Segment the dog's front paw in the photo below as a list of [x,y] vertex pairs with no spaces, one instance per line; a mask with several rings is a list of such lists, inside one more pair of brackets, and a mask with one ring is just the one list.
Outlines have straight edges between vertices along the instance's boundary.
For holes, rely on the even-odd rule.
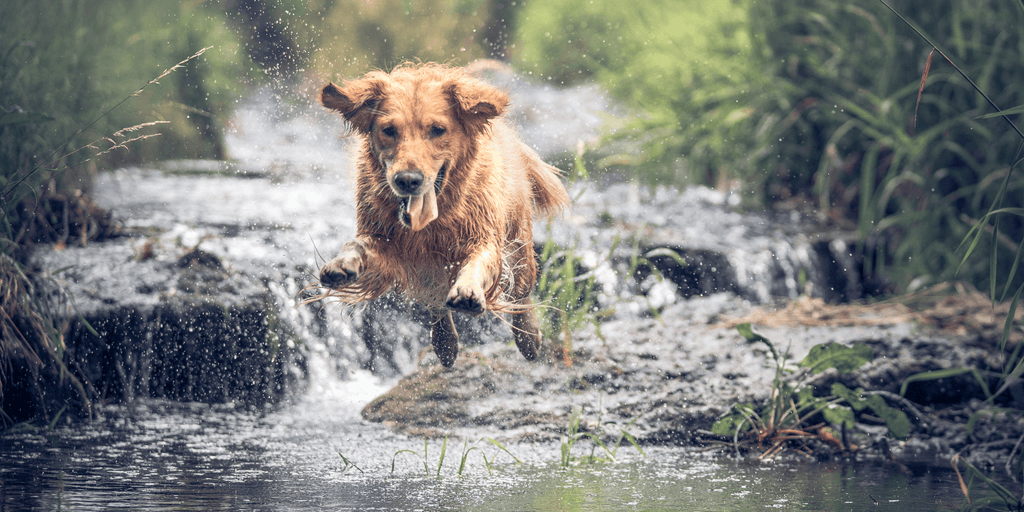
[[334,289],[339,289],[357,280],[361,271],[361,262],[359,256],[344,253],[323,266],[320,270],[319,277],[321,286]]
[[475,286],[469,286],[456,284],[450,291],[445,304],[447,308],[476,316],[481,314],[485,311],[486,305],[486,301],[483,290],[479,287]]

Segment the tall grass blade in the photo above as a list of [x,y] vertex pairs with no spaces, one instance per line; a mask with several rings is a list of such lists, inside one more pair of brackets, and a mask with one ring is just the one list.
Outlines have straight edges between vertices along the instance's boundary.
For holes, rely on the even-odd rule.
[[445,457],[448,438],[448,435],[446,434],[442,445],[441,452],[439,456],[439,460],[437,468],[437,476],[440,476],[441,468]]
[[499,442],[489,437],[485,439],[514,459],[517,464],[522,464],[522,462],[519,458],[514,455],[505,447]]
[[987,384],[980,371],[975,368],[949,368],[946,369],[924,372],[912,375],[905,379],[899,391],[900,396],[905,396],[909,385],[914,382],[928,381],[957,376],[962,375],[967,373],[971,373],[982,388],[987,398],[992,396]]
[[[1024,292],[1024,282],[1018,288],[1011,301],[1005,320],[1002,334],[999,345],[999,351],[1004,351],[1008,340],[1010,332],[1015,321],[1015,313],[1023,290]],[[1012,364],[1012,360],[1008,360],[1006,364]]]
[[997,265],[998,259],[999,223],[998,219],[994,219],[993,224],[993,228],[991,236],[991,243],[989,271],[989,296],[994,308],[995,303],[997,284],[997,276],[998,270]]
[[53,419],[48,424],[47,432],[52,432],[55,428],[60,418],[65,411],[68,406],[63,406],[55,415]]
[[[349,468],[347,467],[352,467],[356,469],[361,473],[364,473],[364,471],[346,457],[339,451],[336,451],[346,466],[342,469],[343,472]],[[393,467],[392,470],[393,473]]]
[[17,188],[29,178],[41,169],[45,165],[53,161],[54,157],[74,140],[131,98],[135,97],[142,93],[144,89],[177,70],[182,68],[190,61],[199,57],[208,50],[212,48],[211,45],[200,50],[191,56],[181,61],[177,64],[166,70],[160,75],[140,87],[129,96],[126,97],[100,115],[51,152],[46,158],[42,160],[24,176],[12,185],[5,188],[0,196],[6,199],[7,195],[13,190]]
[[[412,450],[407,449],[403,449],[398,451],[394,454],[392,461],[391,470],[392,475],[394,473],[395,469],[396,460],[398,456],[403,453],[409,453],[417,456],[418,457],[423,457],[419,453]],[[429,468],[426,473],[429,475]]]
[[985,119],[997,117],[1024,113],[1024,105],[1018,105],[1020,106],[1013,107],[1009,109],[993,113],[982,115],[975,118],[976,119]]
[[[480,449],[476,446],[468,447],[468,439],[464,441],[464,446],[457,474],[460,476],[462,475],[465,468],[469,453],[473,450]],[[486,455],[484,458],[486,462]],[[490,464],[484,464],[488,466]]]

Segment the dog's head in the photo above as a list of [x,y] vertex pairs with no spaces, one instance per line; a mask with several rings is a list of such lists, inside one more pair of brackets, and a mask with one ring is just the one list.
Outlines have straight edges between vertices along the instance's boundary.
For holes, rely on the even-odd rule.
[[372,72],[359,79],[346,81],[340,88],[332,83],[321,89],[320,100],[323,105],[342,114],[356,131],[369,138],[370,147],[383,168],[388,185],[400,202],[399,220],[414,231],[420,230],[438,217],[437,195],[443,188],[446,176],[470,152],[477,137],[488,129],[490,120],[502,113],[509,99],[504,92],[469,77],[459,69],[436,65],[400,66],[390,73]]

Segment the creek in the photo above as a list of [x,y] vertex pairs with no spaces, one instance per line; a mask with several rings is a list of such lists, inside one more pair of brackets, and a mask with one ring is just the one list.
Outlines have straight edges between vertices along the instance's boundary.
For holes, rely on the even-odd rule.
[[[450,439],[438,476],[442,439],[430,439],[427,452],[429,475],[419,455],[397,452],[408,449],[423,454],[424,440],[402,436],[359,419],[358,409],[386,387],[374,376],[365,373],[348,381],[319,382],[298,402],[263,414],[229,406],[147,400],[103,409],[103,420],[37,432],[6,432],[0,440],[0,510],[94,511],[113,510],[523,510],[560,511],[643,510],[881,510],[922,511],[956,509],[962,501],[953,471],[927,462],[898,467],[879,461],[814,462],[793,460],[762,463],[711,456],[692,449],[647,447],[643,458],[628,444],[617,449],[617,463],[573,461],[571,468],[561,468],[558,443],[522,443],[505,447],[523,462],[519,464],[487,441],[471,440],[465,469],[458,475],[465,441]],[[591,447],[580,442],[571,453],[580,459],[591,453]],[[489,471],[482,457],[493,460]]]
[[[108,393],[95,421],[58,420],[52,428],[23,426],[0,433],[0,510],[709,510],[767,508],[794,510],[932,510],[958,507],[962,499],[954,472],[926,457],[897,464],[857,457],[820,463],[793,458],[761,463],[705,453],[697,449],[644,443],[645,457],[627,443],[617,449],[615,462],[587,462],[592,446],[583,441],[573,448],[570,468],[561,467],[558,441],[510,438],[496,425],[450,439],[439,471],[442,438],[429,436],[424,470],[424,437],[398,432],[360,417],[361,408],[420,366],[427,337],[416,310],[388,301],[368,308],[294,307],[310,271],[354,232],[349,149],[340,121],[317,107],[263,90],[240,105],[227,134],[230,162],[178,161],[101,175],[91,195],[112,212],[130,236],[92,246],[38,251],[33,261],[63,283],[73,297],[73,317],[89,317],[99,334],[73,329],[86,376]],[[829,300],[860,298],[864,291],[848,236],[824,232],[797,214],[759,215],[736,212],[734,196],[700,187],[678,192],[614,183],[580,190],[573,210],[537,237],[578,245],[584,261],[609,265],[602,274],[603,293],[623,302],[613,317],[619,324],[647,317],[646,307],[676,312],[700,297],[748,304],[796,296],[808,289]],[[545,135],[532,143],[547,156],[570,154],[579,139],[599,135],[600,111],[612,110],[599,91],[587,87],[564,91],[512,81],[522,133]],[[642,233],[645,250],[671,246],[688,264],[651,256],[667,281],[631,281],[618,272],[630,254],[609,254],[616,238]],[[509,338],[506,326],[487,320],[471,324],[464,341],[476,346]],[[243,296],[240,306],[213,307],[189,294],[213,291]],[[207,317],[243,310],[236,323],[216,327]],[[270,318],[252,331],[243,322],[248,314]],[[249,337],[267,340],[274,352],[244,344]],[[236,331],[226,348],[207,346]],[[498,438],[521,464],[484,437]],[[195,249],[214,258],[207,268],[195,270],[204,259]],[[458,474],[463,453],[471,448],[463,472]],[[734,380],[723,359],[719,372]]]

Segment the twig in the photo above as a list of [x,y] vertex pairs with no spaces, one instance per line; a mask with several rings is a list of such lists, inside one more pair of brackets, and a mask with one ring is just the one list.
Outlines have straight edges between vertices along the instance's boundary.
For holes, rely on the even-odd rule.
[[961,490],[964,495],[965,499],[969,505],[971,503],[968,489],[963,479],[958,467],[958,462],[960,457],[959,453],[956,453],[951,460],[951,464],[958,478],[959,483]]

